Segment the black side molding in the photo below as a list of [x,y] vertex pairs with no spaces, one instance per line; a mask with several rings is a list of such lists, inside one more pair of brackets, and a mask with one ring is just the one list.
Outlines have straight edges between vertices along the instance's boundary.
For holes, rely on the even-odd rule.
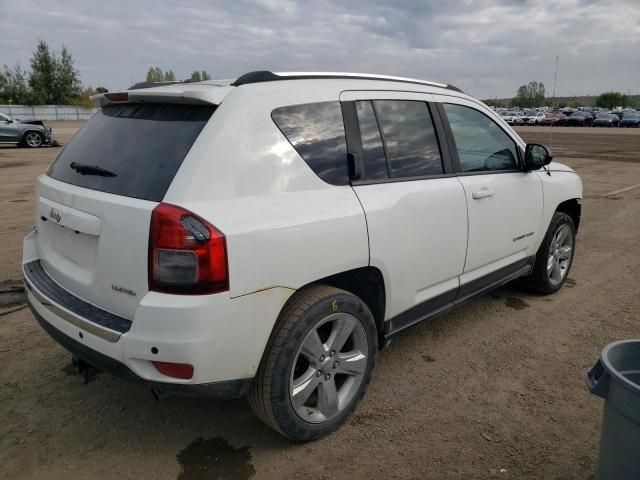
[[535,261],[535,256],[523,259],[480,278],[428,300],[392,318],[385,323],[383,334],[387,343],[394,336],[408,328],[423,322],[434,319],[455,307],[484,294],[522,276],[530,274]]

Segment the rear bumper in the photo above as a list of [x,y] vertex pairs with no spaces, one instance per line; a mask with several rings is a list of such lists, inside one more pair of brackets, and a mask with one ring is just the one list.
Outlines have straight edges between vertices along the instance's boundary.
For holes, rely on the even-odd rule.
[[[293,291],[279,287],[233,298],[228,293],[186,296],[149,292],[142,297],[132,319],[119,317],[79,298],[49,275],[46,261],[40,259],[36,242],[37,232],[33,231],[25,239],[23,247],[23,271],[28,302],[38,321],[55,340],[85,362],[123,378],[145,384],[162,393],[176,393],[223,398],[233,398],[246,393],[255,375],[274,323],[282,307]],[[162,373],[152,364],[157,361],[193,365],[194,371],[192,379],[173,378]]]
[[172,394],[219,399],[230,399],[242,397],[247,394],[251,386],[252,380],[248,379],[233,380],[200,384],[176,384],[146,380],[138,376],[124,364],[110,357],[88,347],[63,333],[45,320],[29,301],[30,308],[35,318],[41,326],[53,339],[67,350],[75,357],[79,358],[101,371],[110,373],[118,377],[131,382],[142,384],[160,394]]

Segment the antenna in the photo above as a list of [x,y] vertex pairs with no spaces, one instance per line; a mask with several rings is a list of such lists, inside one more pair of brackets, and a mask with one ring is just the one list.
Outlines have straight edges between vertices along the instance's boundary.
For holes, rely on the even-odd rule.
[[[556,104],[556,91],[557,75],[559,59],[559,56],[556,56],[555,65],[554,80],[553,89],[552,112],[555,110]],[[553,147],[552,146],[552,139],[553,127],[554,125],[552,121],[551,126],[549,144],[549,148]]]

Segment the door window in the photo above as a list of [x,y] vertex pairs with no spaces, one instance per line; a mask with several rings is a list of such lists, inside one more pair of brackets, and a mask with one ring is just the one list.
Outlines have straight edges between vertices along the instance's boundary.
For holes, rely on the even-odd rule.
[[390,177],[395,178],[416,177],[443,174],[443,167],[440,152],[435,131],[427,104],[420,101],[376,100],[373,104],[380,128],[388,162]]
[[356,109],[361,136],[362,152],[364,163],[364,177],[368,180],[384,179],[388,178],[388,174],[387,163],[381,136],[373,107],[371,101],[360,101],[356,103]]
[[492,120],[477,110],[466,106],[451,104],[444,104],[444,108],[452,130],[460,162],[462,172],[472,172],[513,170],[518,168],[516,143]]

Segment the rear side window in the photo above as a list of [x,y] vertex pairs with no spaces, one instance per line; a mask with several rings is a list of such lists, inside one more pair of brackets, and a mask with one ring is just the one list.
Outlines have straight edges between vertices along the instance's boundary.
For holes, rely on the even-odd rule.
[[443,174],[443,166],[435,131],[427,104],[420,101],[377,100],[373,102],[378,123],[380,127],[392,178],[416,177]]
[[79,131],[72,138],[47,172],[52,178],[78,186],[124,196],[154,201],[161,201],[186,155],[215,110],[215,106],[160,104],[122,104],[105,106]]
[[358,101],[356,104],[356,110],[361,137],[362,151],[364,162],[364,177],[368,180],[386,179],[388,176],[387,164],[384,149],[377,122],[371,101]]
[[276,109],[272,112],[272,119],[300,155],[314,172],[326,182],[336,185],[345,185],[349,183],[347,160],[347,150],[341,106],[339,102],[321,102],[283,107]]

